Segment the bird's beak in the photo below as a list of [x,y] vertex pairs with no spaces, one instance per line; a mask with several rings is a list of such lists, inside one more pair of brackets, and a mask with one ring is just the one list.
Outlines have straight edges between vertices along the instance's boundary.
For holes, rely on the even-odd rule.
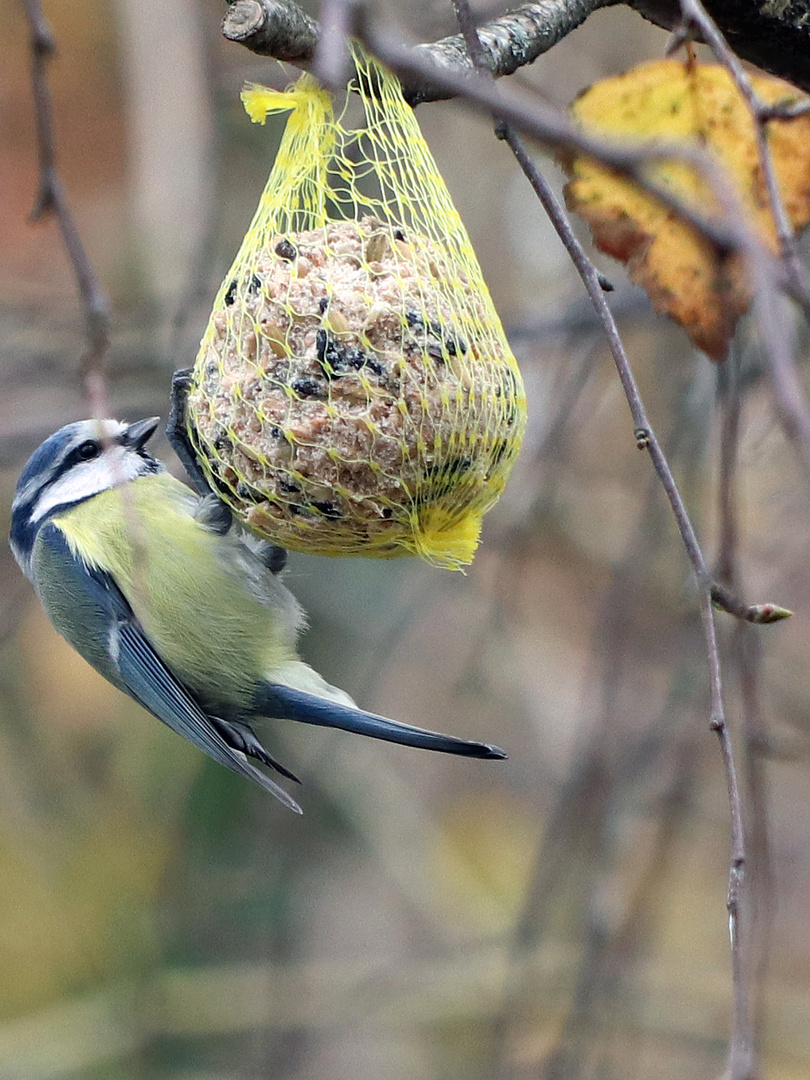
[[121,435],[121,441],[127,446],[137,450],[141,449],[151,437],[154,433],[160,421],[160,417],[152,417],[135,422],[126,427]]

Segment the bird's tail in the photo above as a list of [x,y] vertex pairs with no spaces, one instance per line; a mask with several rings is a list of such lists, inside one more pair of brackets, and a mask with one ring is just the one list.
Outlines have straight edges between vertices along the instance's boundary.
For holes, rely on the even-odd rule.
[[[488,759],[503,759],[507,756],[499,747],[490,744],[468,741],[397,722],[359,709],[348,695],[327,683],[312,669],[302,662],[292,662],[284,666],[291,669],[289,673],[283,669],[281,677],[289,676],[298,686],[278,682],[265,683],[257,694],[254,704],[258,714],[269,717],[340,729],[399,744],[453,754]],[[277,680],[280,674],[277,669],[273,674]],[[307,689],[298,689],[302,683]]]

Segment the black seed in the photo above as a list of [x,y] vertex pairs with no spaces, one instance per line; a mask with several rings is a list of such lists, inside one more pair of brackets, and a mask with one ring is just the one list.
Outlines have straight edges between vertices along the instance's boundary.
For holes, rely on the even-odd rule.
[[[234,278],[231,282],[225,295],[224,302],[226,306],[231,306],[234,304],[238,287],[238,279]],[[257,274],[253,273],[248,284],[248,293],[256,295],[261,289],[262,283]]]
[[329,303],[328,297],[322,297],[318,303],[318,311],[320,315],[324,315],[326,311]]
[[389,507],[384,507],[381,512],[382,518],[386,520],[390,519],[393,515],[393,510]]
[[405,241],[406,238],[404,230],[400,228],[395,228],[393,234],[395,239],[401,241]]
[[463,339],[450,336],[444,336],[443,328],[440,322],[436,320],[426,320],[419,312],[410,311],[406,313],[406,321],[411,328],[423,330],[425,336],[431,335],[437,339],[437,343],[427,342],[425,348],[429,355],[437,359],[444,359],[444,354],[451,356],[464,355],[467,351],[467,346]]
[[289,240],[285,238],[278,243],[275,248],[275,253],[281,258],[288,261],[292,261],[297,257],[298,253],[296,248]]
[[323,365],[326,361],[326,353],[329,346],[329,341],[328,336],[325,330],[321,328],[316,332],[316,353],[319,363]]
[[318,501],[312,500],[311,506],[317,510],[326,517],[330,519],[336,519],[341,517],[341,511],[333,502],[325,501]]
[[300,486],[294,482],[280,478],[278,481],[278,487],[281,492],[290,494],[300,492],[301,490]]
[[328,395],[326,389],[320,381],[314,378],[308,377],[301,377],[293,380],[290,385],[292,390],[300,397],[305,398],[324,398]]
[[329,336],[325,330],[319,329],[316,336],[316,348],[317,358],[322,367],[326,377],[330,379],[339,377],[351,371],[358,371],[366,367],[381,379],[385,374],[385,367],[377,358],[366,353],[362,349],[345,346]]
[[358,349],[353,351],[348,362],[350,368],[358,370],[362,368],[367,367],[376,375],[381,378],[385,375],[385,367],[380,361]]

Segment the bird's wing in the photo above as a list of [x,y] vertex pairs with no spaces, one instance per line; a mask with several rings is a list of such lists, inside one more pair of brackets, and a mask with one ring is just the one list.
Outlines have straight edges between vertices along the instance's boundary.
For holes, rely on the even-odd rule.
[[[57,564],[58,574],[47,575],[51,580],[58,579],[58,592],[84,621],[86,636],[107,645],[107,664],[98,663],[98,655],[71,631],[71,623],[43,596],[43,601],[56,626],[77,650],[108,677],[110,662],[118,678],[113,681],[170,728],[190,741],[219,763],[255,781],[291,809],[300,814],[300,807],[285,790],[249,762],[243,754],[228,745],[213,723],[167,666],[146,637],[128,602],[109,574],[97,567],[86,567],[70,550],[63,533],[55,524],[46,524],[40,531],[37,542],[39,560]],[[41,595],[49,593],[42,574]]]

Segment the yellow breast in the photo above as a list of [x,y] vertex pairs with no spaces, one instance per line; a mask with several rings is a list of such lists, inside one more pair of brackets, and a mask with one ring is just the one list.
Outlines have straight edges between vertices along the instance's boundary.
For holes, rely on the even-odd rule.
[[73,553],[89,566],[108,572],[123,593],[153,646],[178,677],[212,706],[218,700],[249,700],[257,680],[268,675],[274,666],[295,658],[294,637],[288,622],[247,589],[233,538],[221,537],[193,519],[198,500],[190,490],[167,474],[156,474],[101,493],[53,519],[64,534]]

